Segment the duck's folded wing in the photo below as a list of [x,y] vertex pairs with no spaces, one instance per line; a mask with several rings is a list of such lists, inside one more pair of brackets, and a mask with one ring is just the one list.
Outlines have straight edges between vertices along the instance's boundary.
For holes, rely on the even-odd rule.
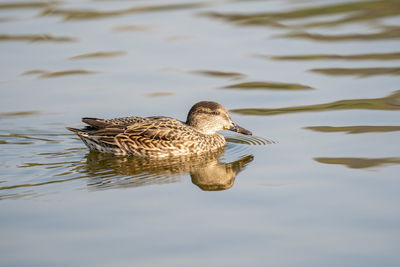
[[158,150],[179,149],[179,147],[186,147],[192,144],[196,137],[196,132],[189,128],[184,124],[176,120],[163,120],[159,121],[147,121],[143,123],[129,126],[123,133],[117,135],[115,138],[118,145],[128,151],[139,150]]
[[96,129],[101,129],[111,127],[126,127],[133,124],[140,123],[146,120],[145,118],[135,116],[131,116],[129,117],[125,117],[110,119],[89,118],[89,117],[82,118],[82,122],[83,122]]
[[98,143],[103,143],[114,146],[117,146],[116,137],[120,134],[124,133],[125,129],[126,128],[120,127],[114,127],[110,128],[105,128],[88,132],[86,132],[79,134],[79,135],[83,137],[94,141]]

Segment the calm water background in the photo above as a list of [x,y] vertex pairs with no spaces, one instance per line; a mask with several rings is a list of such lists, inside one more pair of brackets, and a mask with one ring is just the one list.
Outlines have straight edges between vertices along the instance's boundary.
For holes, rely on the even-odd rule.
[[[77,266],[400,266],[400,135],[400,0],[373,1],[291,0],[253,1],[71,1],[49,2],[1,1],[0,6],[0,236],[0,266]],[[184,120],[190,107],[199,100],[215,100],[230,109],[234,120],[254,133],[259,139],[245,139],[236,135],[227,135],[229,142],[226,150],[207,166],[195,169],[179,163],[140,163],[135,159],[107,156],[89,152],[80,140],[66,130],[66,126],[81,126],[80,118],[84,116],[102,117],[166,115]],[[209,167],[221,174],[222,191],[207,191],[200,183]],[[261,138],[277,141],[271,145]]]

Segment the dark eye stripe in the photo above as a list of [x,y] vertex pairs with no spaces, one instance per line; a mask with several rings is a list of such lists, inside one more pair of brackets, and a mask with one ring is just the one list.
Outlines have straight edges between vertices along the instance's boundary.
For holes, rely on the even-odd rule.
[[216,116],[220,115],[220,112],[218,111],[211,111],[203,110],[199,110],[198,113],[208,114],[213,115],[218,115]]

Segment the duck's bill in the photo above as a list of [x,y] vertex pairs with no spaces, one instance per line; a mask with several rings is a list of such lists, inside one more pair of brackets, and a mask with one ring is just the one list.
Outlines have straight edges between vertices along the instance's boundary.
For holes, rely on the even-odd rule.
[[232,131],[243,134],[248,135],[252,135],[252,132],[245,129],[235,123],[231,122],[233,123],[231,124],[229,130]]

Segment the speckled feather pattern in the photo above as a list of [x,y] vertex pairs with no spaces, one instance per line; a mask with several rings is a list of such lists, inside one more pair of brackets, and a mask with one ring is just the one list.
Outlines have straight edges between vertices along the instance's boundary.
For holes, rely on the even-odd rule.
[[232,121],[227,110],[221,105],[215,102],[209,101],[202,101],[197,103],[190,109],[186,122],[182,122],[173,118],[161,116],[145,117],[139,117],[135,116],[110,119],[84,118],[81,120],[89,126],[82,129],[66,128],[77,134],[90,149],[106,153],[111,153],[119,155],[132,155],[144,157],[156,157],[179,156],[209,152],[224,147],[226,143],[225,138],[216,132],[220,130],[227,129],[245,134],[251,134],[251,132],[239,126]]

